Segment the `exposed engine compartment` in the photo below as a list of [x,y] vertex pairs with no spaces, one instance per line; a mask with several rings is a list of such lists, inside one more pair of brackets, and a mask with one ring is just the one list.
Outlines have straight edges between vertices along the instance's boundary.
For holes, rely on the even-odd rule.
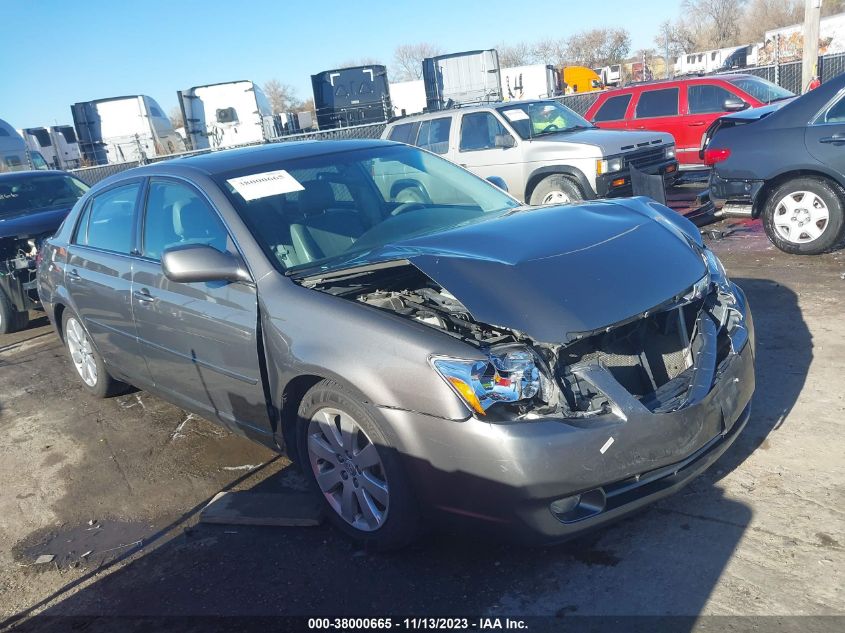
[[36,282],[37,255],[40,242],[49,235],[43,235],[35,237],[9,237],[0,239],[0,288],[8,297],[16,309],[23,312],[38,305]]

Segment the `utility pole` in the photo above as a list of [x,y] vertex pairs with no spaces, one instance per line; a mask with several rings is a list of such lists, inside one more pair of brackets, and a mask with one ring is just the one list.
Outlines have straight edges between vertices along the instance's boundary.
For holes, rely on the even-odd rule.
[[822,0],[805,0],[805,15],[803,29],[803,50],[802,73],[802,81],[801,90],[805,91],[813,76],[817,74],[818,54],[818,46],[820,31],[820,16]]

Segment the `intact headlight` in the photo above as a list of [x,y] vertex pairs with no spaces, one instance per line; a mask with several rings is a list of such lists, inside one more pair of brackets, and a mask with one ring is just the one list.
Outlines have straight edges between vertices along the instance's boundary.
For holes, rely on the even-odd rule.
[[493,404],[500,402],[511,403],[530,399],[543,392],[543,386],[546,379],[540,365],[540,361],[530,348],[520,345],[509,345],[493,348],[487,352],[487,360],[470,360],[442,357],[432,357],[432,366],[463,401],[475,412],[483,416]]
[[676,154],[676,148],[674,144],[671,144],[666,147],[665,152],[665,157],[668,159],[675,158]]
[[618,155],[617,157],[599,160],[598,159],[596,168],[598,175],[620,171],[624,168],[624,158]]

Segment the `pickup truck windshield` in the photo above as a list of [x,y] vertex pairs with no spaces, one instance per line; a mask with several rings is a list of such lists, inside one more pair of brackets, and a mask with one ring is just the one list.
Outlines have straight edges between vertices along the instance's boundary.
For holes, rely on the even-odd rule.
[[549,134],[572,131],[582,129],[593,129],[593,125],[585,119],[570,109],[554,101],[537,101],[539,102],[520,103],[510,104],[497,109],[523,139],[530,139]]
[[792,92],[764,79],[755,77],[738,77],[736,78],[728,78],[727,80],[741,90],[749,94],[761,102],[766,104],[796,96]]
[[68,175],[60,174],[30,175],[23,174],[19,175],[4,175],[0,180],[0,217],[23,212],[62,206],[71,207],[89,188],[86,184]]
[[331,270],[378,259],[380,249],[420,236],[494,217],[519,206],[518,202],[491,184],[439,157],[410,146],[385,145],[254,166],[218,176],[217,181],[272,262],[282,271],[289,273]]

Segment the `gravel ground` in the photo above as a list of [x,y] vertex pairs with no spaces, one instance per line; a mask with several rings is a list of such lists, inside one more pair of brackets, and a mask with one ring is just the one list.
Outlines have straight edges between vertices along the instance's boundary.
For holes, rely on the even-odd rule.
[[[682,492],[615,526],[560,546],[532,550],[476,539],[469,535],[433,535],[408,550],[388,555],[364,552],[330,527],[270,528],[197,524],[198,511],[220,489],[270,491],[302,486],[302,479],[285,459],[141,391],[99,402],[81,392],[60,344],[43,318],[26,331],[0,339],[0,584],[0,617],[35,628],[58,615],[333,615],[444,614],[573,616],[590,615],[845,615],[845,463],[841,441],[845,431],[845,251],[805,259],[786,255],[771,247],[757,223],[735,222],[715,224],[716,238],[707,238],[750,299],[758,332],[758,386],[749,427],[715,466]],[[818,619],[814,630],[841,628],[843,620]],[[35,563],[42,554],[55,557],[49,562]]]

